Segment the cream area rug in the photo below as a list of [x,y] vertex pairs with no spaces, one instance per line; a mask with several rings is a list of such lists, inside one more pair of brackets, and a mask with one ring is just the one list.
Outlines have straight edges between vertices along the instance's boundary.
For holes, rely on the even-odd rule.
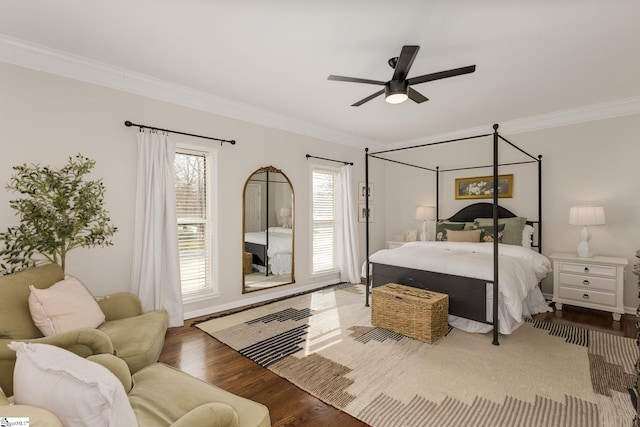
[[371,308],[364,306],[363,285],[325,289],[200,323],[197,327],[311,394],[372,426],[456,427],[460,426],[557,427],[630,426],[635,413],[628,390],[635,382],[634,366],[638,353],[635,340],[605,333],[535,321],[526,322],[511,335],[501,335],[499,347],[492,345],[490,334],[470,334],[454,329],[432,345],[371,325]]

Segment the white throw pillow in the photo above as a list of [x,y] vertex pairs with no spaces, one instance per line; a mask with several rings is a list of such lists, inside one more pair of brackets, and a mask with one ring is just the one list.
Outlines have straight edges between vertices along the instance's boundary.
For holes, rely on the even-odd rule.
[[107,368],[83,358],[61,348],[51,345],[20,342],[13,342],[8,346],[17,352],[17,359],[14,371],[14,399],[16,404],[37,406],[48,410],[57,416],[65,427],[133,427],[138,425],[122,384]]
[[30,286],[29,307],[32,318],[35,324],[45,336],[50,336],[80,328],[95,328],[105,321],[105,317],[98,304],[89,292],[77,278],[65,275],[65,279],[45,289],[40,289]]
[[532,238],[535,230],[533,226],[527,224],[523,229],[522,238],[522,246],[524,247],[531,248],[532,246]]

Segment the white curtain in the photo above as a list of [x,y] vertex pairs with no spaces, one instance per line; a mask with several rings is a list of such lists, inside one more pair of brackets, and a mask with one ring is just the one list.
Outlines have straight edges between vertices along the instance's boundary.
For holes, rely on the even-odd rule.
[[183,314],[178,244],[174,176],[175,145],[166,134],[159,134],[155,132],[138,132],[138,162],[134,238],[134,248],[131,287],[131,292],[139,297],[144,311],[166,309],[169,314],[169,327],[183,326]]
[[342,225],[342,229],[338,239],[338,245],[339,263],[341,274],[341,279],[343,282],[356,283],[360,283],[359,258],[359,243],[356,202],[354,196],[354,190],[355,188],[352,177],[352,166],[345,165],[341,167],[340,179],[341,185]]

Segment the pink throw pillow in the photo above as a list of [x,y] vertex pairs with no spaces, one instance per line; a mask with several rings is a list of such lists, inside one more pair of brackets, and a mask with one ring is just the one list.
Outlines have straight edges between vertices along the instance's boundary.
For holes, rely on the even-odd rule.
[[80,328],[95,328],[105,321],[105,317],[98,304],[89,292],[77,278],[65,275],[65,279],[46,289],[40,289],[30,286],[29,307],[32,318],[35,324],[45,336],[50,336]]

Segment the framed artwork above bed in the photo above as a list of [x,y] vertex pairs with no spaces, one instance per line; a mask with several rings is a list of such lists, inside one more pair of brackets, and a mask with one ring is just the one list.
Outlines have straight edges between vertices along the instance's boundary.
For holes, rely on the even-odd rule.
[[[484,177],[460,178],[455,179],[455,199],[480,199],[493,197],[493,176],[482,176]],[[513,184],[514,174],[498,175],[498,198],[509,198],[513,197]]]

